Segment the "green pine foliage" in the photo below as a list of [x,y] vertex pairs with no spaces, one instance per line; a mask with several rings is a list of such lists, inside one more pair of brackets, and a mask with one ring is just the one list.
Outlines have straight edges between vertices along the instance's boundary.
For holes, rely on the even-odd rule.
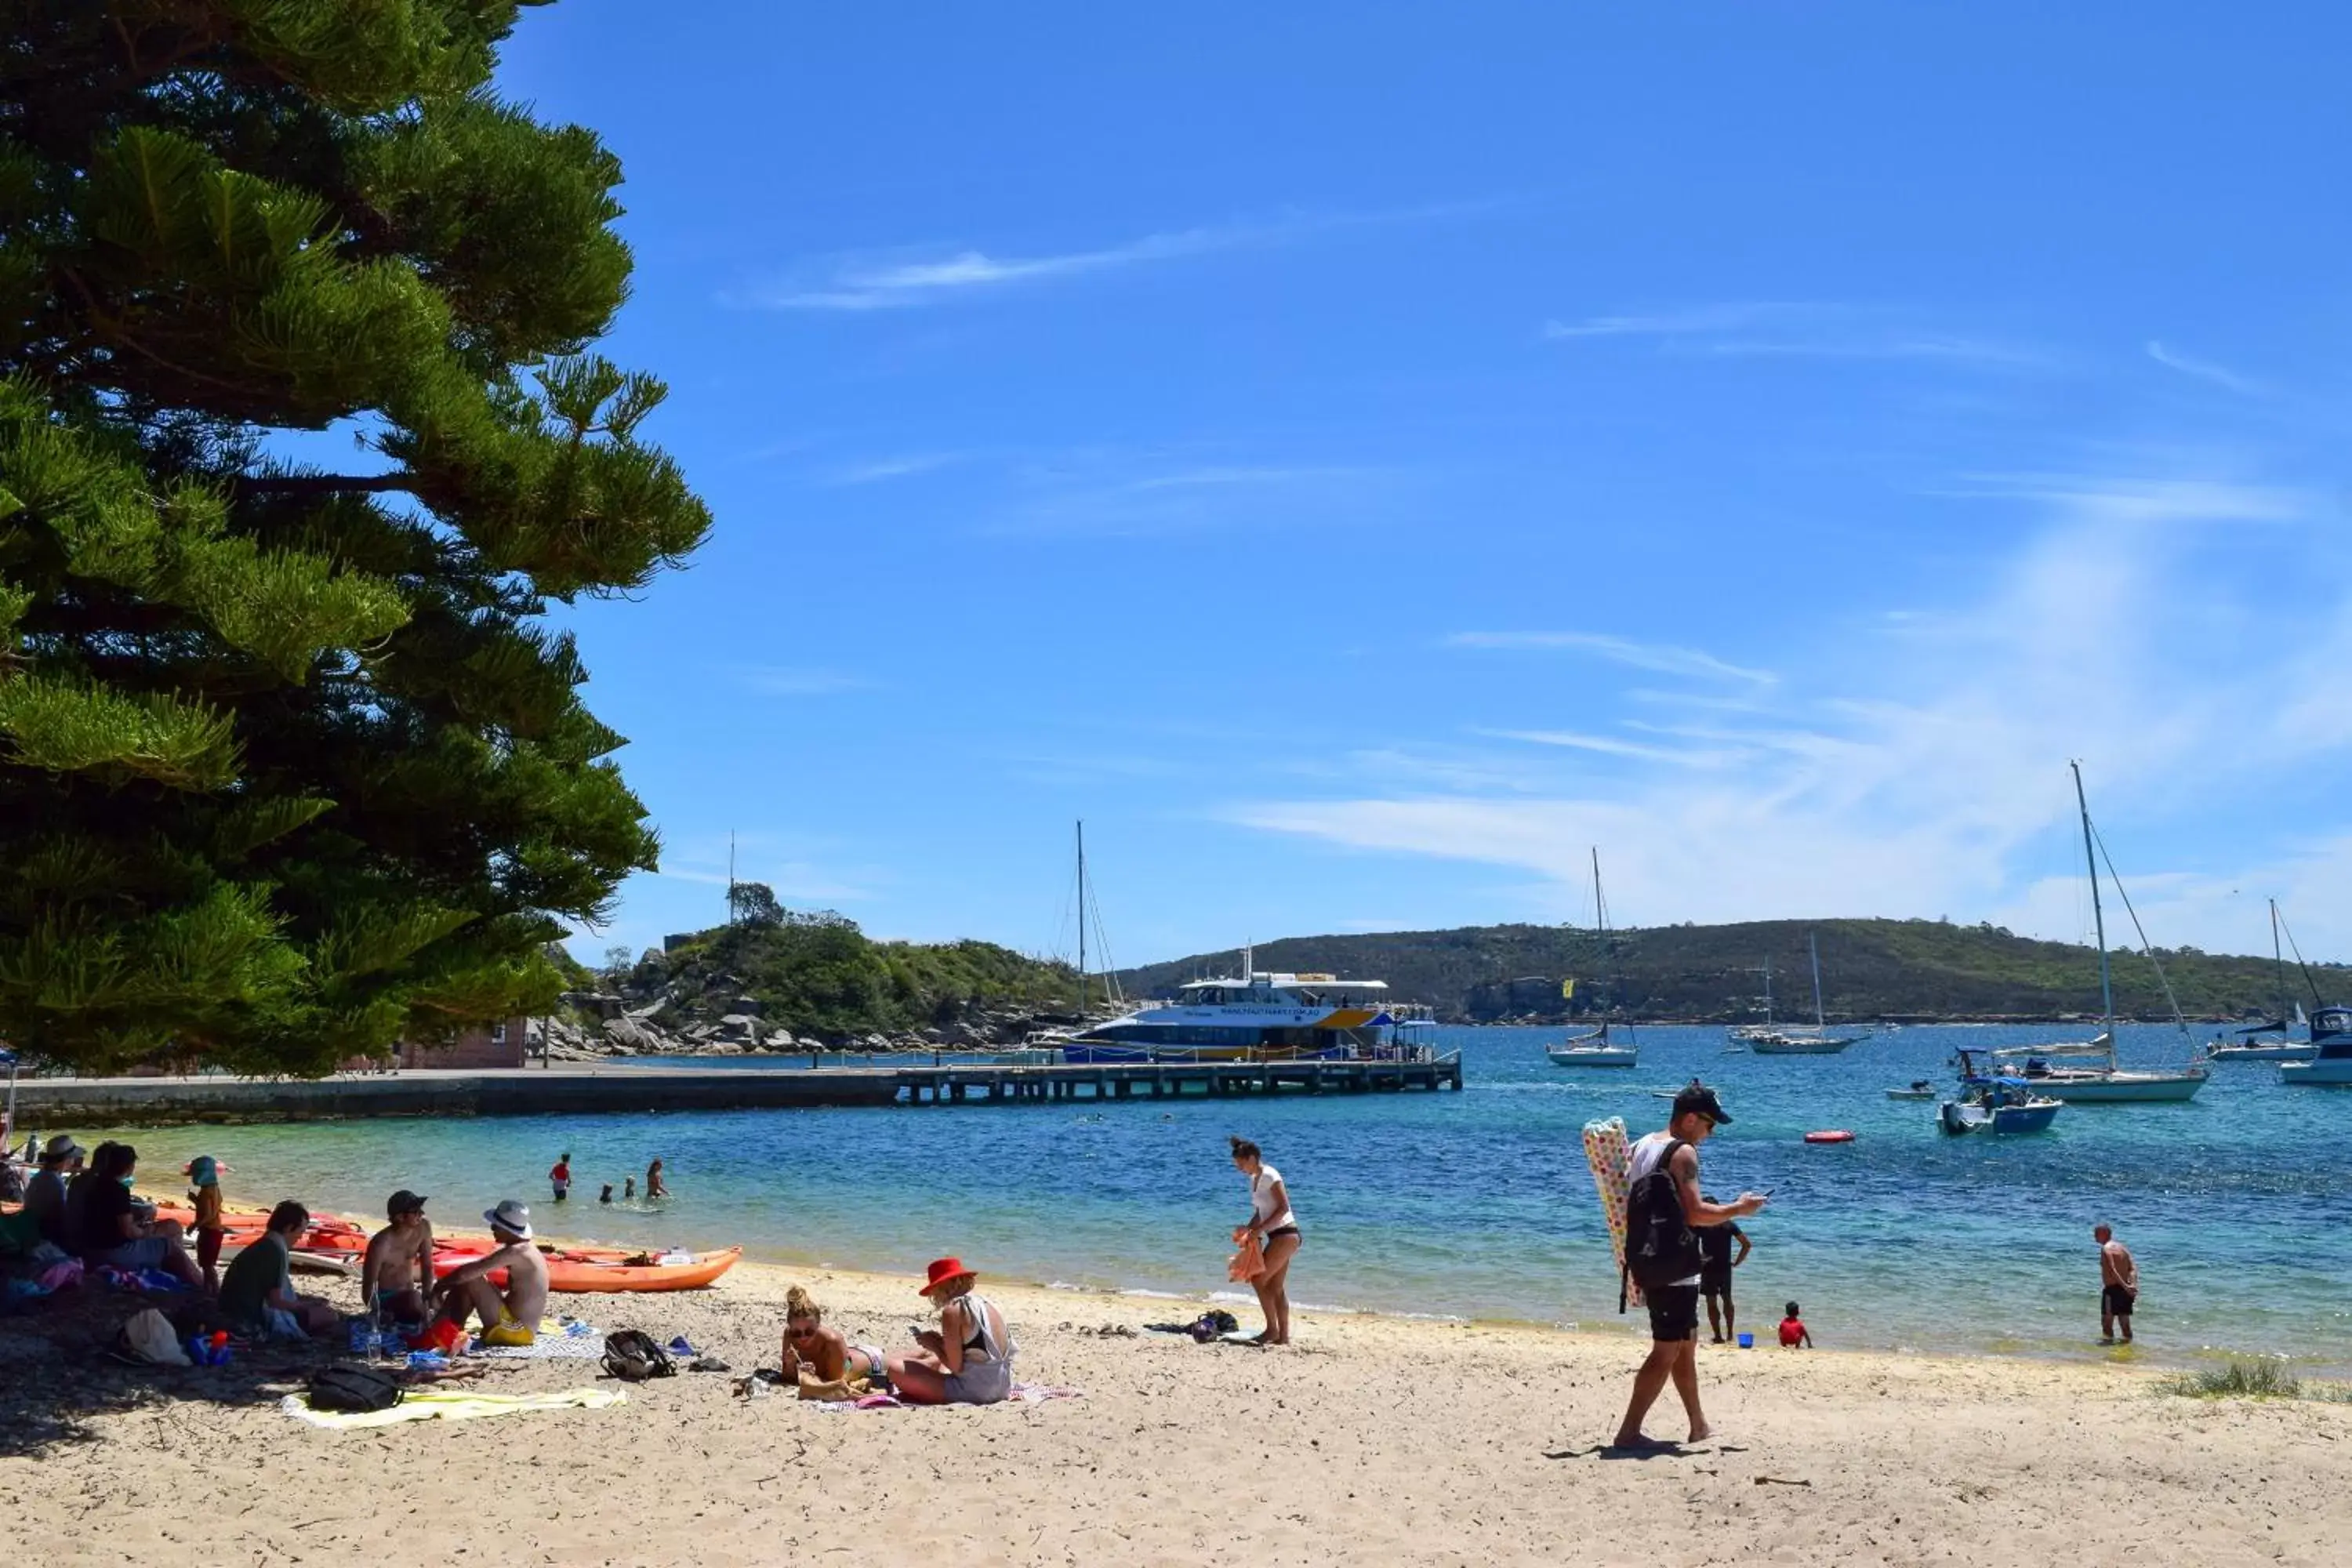
[[[614,230],[620,166],[588,130],[541,124],[489,89],[496,49],[518,20],[518,0],[0,0],[0,1037],[45,1059],[99,1071],[158,1059],[294,1073],[550,1004],[563,980],[542,950],[566,921],[599,918],[627,872],[654,865],[656,839],[610,758],[622,741],[584,709],[573,642],[543,623],[551,602],[637,591],[698,545],[709,521],[672,461],[640,435],[664,388],[589,353],[625,296],[631,258]],[[342,473],[289,459],[289,432],[352,435],[368,458]]]

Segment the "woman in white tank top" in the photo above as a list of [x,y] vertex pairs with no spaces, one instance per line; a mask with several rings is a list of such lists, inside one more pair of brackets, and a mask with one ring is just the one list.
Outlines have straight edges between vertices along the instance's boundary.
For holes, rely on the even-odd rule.
[[1289,1304],[1286,1287],[1288,1270],[1303,1239],[1280,1172],[1265,1163],[1256,1144],[1237,1137],[1231,1140],[1234,1165],[1250,1179],[1253,1211],[1245,1229],[1260,1240],[1266,1268],[1253,1282],[1266,1325],[1255,1342],[1264,1345],[1281,1345],[1289,1343]]

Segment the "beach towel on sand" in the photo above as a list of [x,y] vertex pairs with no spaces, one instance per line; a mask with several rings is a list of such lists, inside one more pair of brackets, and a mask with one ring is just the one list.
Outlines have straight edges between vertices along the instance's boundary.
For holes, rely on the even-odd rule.
[[[1630,1142],[1622,1118],[1613,1118],[1587,1123],[1581,1132],[1589,1166],[1601,1201],[1616,1262],[1623,1278],[1625,1259],[1630,1157]],[[1637,1305],[1643,1300],[1638,1285],[1626,1279],[1629,1299]]]
[[618,1390],[586,1388],[511,1395],[427,1388],[411,1391],[401,1403],[385,1409],[362,1412],[320,1411],[310,1408],[299,1395],[288,1395],[280,1402],[283,1412],[315,1426],[340,1429],[379,1426],[405,1422],[436,1419],[456,1421],[499,1415],[578,1408],[603,1409],[625,1402],[625,1394]]
[[604,1336],[585,1322],[543,1321],[532,1342],[527,1345],[490,1345],[477,1337],[467,1349],[467,1357],[500,1360],[541,1360],[561,1359],[597,1361],[604,1355]]

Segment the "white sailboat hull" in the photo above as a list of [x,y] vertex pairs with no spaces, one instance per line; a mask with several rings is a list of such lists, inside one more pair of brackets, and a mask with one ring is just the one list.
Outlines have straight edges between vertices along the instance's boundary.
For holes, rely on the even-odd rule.
[[1752,1054],[1762,1056],[1791,1055],[1812,1056],[1837,1054],[1867,1037],[1749,1037],[1747,1046]]
[[1638,1065],[1638,1047],[1547,1047],[1547,1055],[1553,1065],[1565,1068],[1632,1068]]
[[2125,1103],[2182,1102],[2193,1099],[2208,1080],[2203,1073],[2188,1074],[2118,1072],[2112,1074],[2096,1074],[2076,1079],[2031,1077],[2028,1080],[2035,1093],[2072,1103]]
[[2232,1045],[2214,1047],[2206,1053],[2214,1061],[2307,1061],[2316,1054],[2316,1046],[2308,1042],[2275,1045],[2250,1046]]

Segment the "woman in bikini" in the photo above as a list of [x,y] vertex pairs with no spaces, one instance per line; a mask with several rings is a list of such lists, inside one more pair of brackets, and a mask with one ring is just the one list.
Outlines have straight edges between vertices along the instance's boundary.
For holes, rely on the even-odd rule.
[[782,1369],[787,1384],[798,1383],[804,1370],[824,1384],[856,1378],[880,1379],[886,1375],[886,1357],[877,1347],[849,1345],[841,1331],[824,1324],[822,1309],[805,1289],[796,1285],[788,1291],[786,1325],[782,1347]]
[[1302,1239],[1280,1172],[1264,1163],[1257,1144],[1236,1136],[1230,1141],[1234,1166],[1249,1179],[1253,1207],[1252,1216],[1245,1228],[1260,1240],[1266,1269],[1253,1281],[1266,1325],[1254,1342],[1263,1345],[1286,1345],[1289,1342],[1289,1303],[1286,1286],[1290,1265]]
[[1011,1393],[1013,1347],[1000,1311],[973,1291],[977,1274],[950,1257],[933,1261],[922,1293],[940,1313],[941,1329],[917,1333],[920,1351],[887,1357],[886,1373],[900,1400],[911,1404],[990,1404],[1003,1401]]

